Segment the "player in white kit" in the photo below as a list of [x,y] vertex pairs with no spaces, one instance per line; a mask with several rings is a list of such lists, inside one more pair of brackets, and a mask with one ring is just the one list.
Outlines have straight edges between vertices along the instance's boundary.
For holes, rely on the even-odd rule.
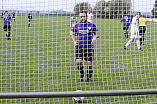
[[87,14],[88,18],[87,16],[87,21],[92,23],[92,21],[94,17],[95,16],[91,13],[90,12],[89,10]]
[[138,11],[135,17],[133,17],[131,25],[131,31],[130,29],[131,34],[130,38],[131,38],[126,44],[124,47],[125,51],[127,48],[127,46],[133,42],[136,37],[136,41],[138,49],[138,50],[142,50],[140,47],[139,35],[138,24],[138,20],[141,15],[140,11],[139,13]]
[[76,23],[77,25],[77,18],[74,14],[73,17],[70,18],[70,38],[72,34],[72,30],[75,25]]

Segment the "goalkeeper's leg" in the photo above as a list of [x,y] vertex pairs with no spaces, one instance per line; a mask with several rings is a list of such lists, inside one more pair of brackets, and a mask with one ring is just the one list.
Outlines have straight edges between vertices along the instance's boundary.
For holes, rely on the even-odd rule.
[[77,66],[77,67],[80,72],[80,76],[79,81],[83,81],[84,73],[84,68],[83,70],[84,66],[82,65],[81,65]]
[[80,76],[79,81],[83,81],[84,74],[83,63],[82,65],[83,59],[83,49],[78,47],[76,49],[76,61],[77,67],[80,72]]
[[80,76],[79,81],[83,81],[84,73],[84,67],[82,63],[82,59],[77,59],[76,61],[78,70],[80,71]]
[[[92,63],[93,65],[92,61],[93,63],[94,51],[93,49],[88,49],[84,52],[88,54],[85,54],[85,59],[87,62],[87,82],[91,82],[91,78],[93,73],[93,68]],[[87,55],[87,56],[86,57],[86,55]]]
[[93,73],[92,64],[92,62],[87,62],[87,68],[88,66],[87,73],[87,82],[91,82],[91,78]]

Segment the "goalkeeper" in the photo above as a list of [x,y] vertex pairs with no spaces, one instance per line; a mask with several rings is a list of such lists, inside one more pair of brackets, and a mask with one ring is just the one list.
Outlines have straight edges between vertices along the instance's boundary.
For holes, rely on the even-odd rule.
[[[83,81],[84,73],[85,75],[84,71],[84,67],[82,63],[83,63],[83,58],[84,58],[87,64],[87,82],[91,82],[92,72],[93,74],[93,68],[92,63],[93,61],[94,51],[93,47],[96,42],[96,40],[99,36],[98,29],[97,31],[96,25],[90,22],[87,22],[87,12],[82,11],[81,13],[80,11],[79,17],[81,21],[82,22],[77,23],[73,28],[72,37],[73,43],[74,41],[74,45],[76,48],[76,61],[77,67],[80,72],[81,75],[80,76],[79,81]],[[77,42],[75,39],[75,33],[77,37]],[[96,35],[94,36],[93,37],[93,32]]]

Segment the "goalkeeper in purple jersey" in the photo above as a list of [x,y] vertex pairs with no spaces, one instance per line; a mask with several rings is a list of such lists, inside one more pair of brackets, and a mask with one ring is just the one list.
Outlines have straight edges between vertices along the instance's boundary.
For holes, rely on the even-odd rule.
[[[92,65],[93,61],[94,51],[93,47],[96,42],[96,40],[99,36],[99,33],[96,27],[96,25],[90,22],[87,22],[87,12],[82,11],[81,13],[80,11],[79,17],[81,21],[82,22],[77,23],[73,28],[72,37],[73,43],[74,41],[74,45],[76,48],[76,61],[77,67],[80,72],[80,76],[79,81],[83,81],[83,79],[85,72],[84,74],[84,69],[83,69],[84,67],[82,63],[83,63],[83,58],[84,58],[87,64],[87,82],[90,82],[91,80],[92,75],[93,71],[93,67]],[[77,38],[77,42],[75,39],[75,34]],[[96,36],[93,36],[93,32],[94,34]]]
[[7,40],[11,40],[10,36],[11,32],[10,33],[11,30],[11,26],[10,25],[11,17],[9,13],[8,15],[8,11],[5,11],[5,14],[3,16],[3,28],[6,33]]
[[128,32],[127,31],[129,27],[130,23],[129,24],[130,18],[130,17],[126,15],[122,17],[121,22],[123,21],[123,27],[125,38],[128,38]]
[[28,26],[29,28],[32,20],[33,20],[32,16],[32,12],[31,10],[29,14],[28,12],[28,18],[29,22]]

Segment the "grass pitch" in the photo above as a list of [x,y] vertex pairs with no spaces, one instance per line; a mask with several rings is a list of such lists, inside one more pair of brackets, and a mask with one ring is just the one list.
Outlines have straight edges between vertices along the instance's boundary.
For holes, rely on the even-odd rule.
[[[94,47],[94,60],[93,64],[94,68],[94,72],[91,83],[86,83],[86,75],[83,82],[78,82],[79,72],[76,67],[75,60],[75,48],[72,41],[70,37],[70,17],[66,16],[33,16],[34,19],[31,24],[29,29],[28,24],[27,16],[16,16],[16,22],[11,21],[11,28],[12,26],[11,35],[11,41],[6,40],[5,33],[3,30],[1,24],[0,32],[0,68],[1,66],[0,75],[0,92],[46,92],[69,91],[73,91],[80,90],[84,91],[97,90],[118,90],[141,89],[151,89],[156,88],[157,72],[156,74],[157,66],[157,56],[156,52],[157,48],[157,42],[156,30],[157,24],[152,22],[147,23],[147,28],[145,36],[145,46],[142,46],[143,51],[138,51],[136,44],[136,42],[134,42],[129,46],[127,50],[124,50],[123,47],[129,39],[125,39],[122,28],[122,24],[120,20],[114,19],[100,19],[98,18],[93,20],[93,23],[95,23],[100,33],[100,37]],[[157,95],[142,95],[138,96],[130,96],[90,97],[86,97],[83,103],[100,104],[109,104],[113,103],[120,104],[118,103],[139,104],[149,104],[157,102]],[[0,103],[27,103],[66,104],[70,104],[74,103],[71,98],[45,98],[41,99],[1,99]],[[0,24],[4,23],[1,18],[0,23]],[[84,61],[85,70],[86,72],[86,64]]]

